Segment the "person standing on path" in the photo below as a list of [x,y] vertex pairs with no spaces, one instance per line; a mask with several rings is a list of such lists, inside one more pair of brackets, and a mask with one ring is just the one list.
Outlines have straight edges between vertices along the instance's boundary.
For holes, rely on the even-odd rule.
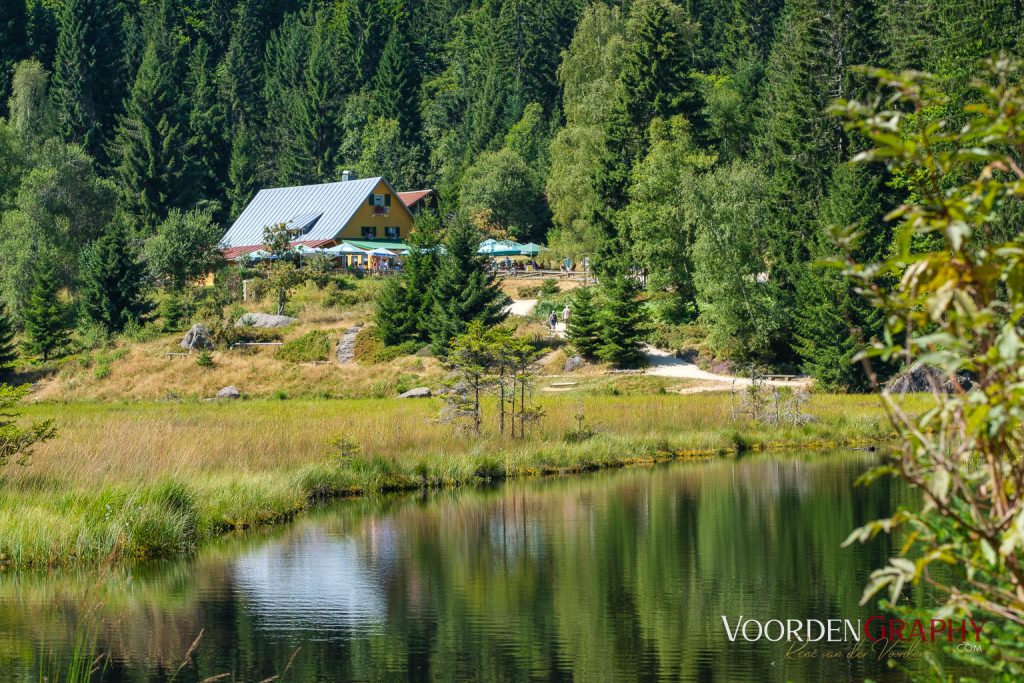
[[562,321],[567,327],[571,316],[571,312],[567,303],[562,312]]

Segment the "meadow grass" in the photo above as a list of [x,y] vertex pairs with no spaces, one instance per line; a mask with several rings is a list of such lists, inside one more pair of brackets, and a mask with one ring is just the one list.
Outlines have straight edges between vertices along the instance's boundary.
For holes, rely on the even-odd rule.
[[[807,410],[816,417],[809,425],[772,427],[731,421],[728,394],[540,396],[544,416],[521,441],[497,434],[493,405],[488,405],[484,433],[476,437],[437,421],[440,400],[250,400],[230,402],[42,403],[27,407],[25,418],[56,420],[60,436],[38,448],[27,466],[8,465],[0,483],[0,562],[17,566],[49,566],[123,558],[170,556],[191,552],[203,540],[231,530],[283,522],[318,501],[343,496],[428,487],[457,486],[499,478],[573,472],[674,458],[735,452],[737,445],[753,448],[824,448],[886,439],[890,431],[873,396],[816,395]],[[345,435],[357,448],[343,455],[330,447],[331,437]],[[582,413],[589,436],[581,439],[573,432]]]

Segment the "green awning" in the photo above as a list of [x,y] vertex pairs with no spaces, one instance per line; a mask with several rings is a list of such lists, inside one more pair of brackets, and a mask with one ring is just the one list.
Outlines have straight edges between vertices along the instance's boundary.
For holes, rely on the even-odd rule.
[[364,250],[370,251],[374,249],[382,248],[392,251],[407,251],[409,248],[407,244],[403,242],[395,240],[361,240],[343,239],[342,242]]

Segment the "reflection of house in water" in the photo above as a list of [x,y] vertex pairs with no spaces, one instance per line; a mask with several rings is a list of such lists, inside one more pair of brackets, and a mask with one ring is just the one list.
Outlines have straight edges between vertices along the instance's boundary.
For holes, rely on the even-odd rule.
[[365,543],[356,538],[339,538],[318,529],[298,536],[293,543],[268,544],[242,557],[235,563],[233,572],[236,588],[246,605],[259,619],[260,627],[269,630],[351,630],[383,623],[387,616],[386,593],[375,573],[375,560],[367,561]]

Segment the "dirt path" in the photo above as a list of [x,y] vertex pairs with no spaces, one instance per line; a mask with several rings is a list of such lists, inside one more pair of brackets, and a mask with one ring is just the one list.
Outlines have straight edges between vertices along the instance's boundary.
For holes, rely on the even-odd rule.
[[[645,351],[649,364],[643,374],[654,376],[695,380],[703,384],[678,389],[673,393],[692,394],[730,390],[734,387],[748,387],[752,381],[748,378],[713,373],[702,370],[694,364],[683,360],[670,353],[647,345]],[[505,310],[511,315],[528,316],[536,309],[538,299],[514,300]],[[809,378],[800,378],[792,380],[782,381],[775,380],[766,382],[767,386],[796,387],[805,386],[810,382]],[[564,323],[557,322],[555,334],[561,338],[566,338],[566,327]],[[576,387],[545,388],[544,391],[572,391]]]
[[[713,373],[702,370],[694,364],[683,360],[665,351],[648,346],[645,350],[649,364],[644,374],[656,376],[696,380],[708,383],[703,385],[682,389],[677,392],[688,394],[728,390],[734,386],[749,386],[752,381],[748,378]],[[798,387],[807,385],[811,379],[802,377],[792,380],[776,380],[766,381],[765,385],[783,387]]]

